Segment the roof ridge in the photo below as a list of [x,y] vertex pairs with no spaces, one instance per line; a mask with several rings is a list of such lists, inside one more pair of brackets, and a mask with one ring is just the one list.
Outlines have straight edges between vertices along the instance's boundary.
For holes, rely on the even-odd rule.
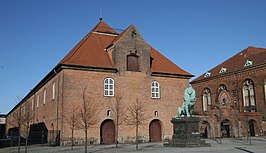
[[110,47],[111,46],[119,40],[120,40],[120,39],[131,27],[135,27],[134,26],[132,23],[131,25],[118,35],[106,48]]
[[[92,28],[93,29],[89,31],[89,33],[84,36],[76,46],[74,46],[74,48],[72,49],[70,51],[59,63],[62,64],[66,62],[72,58],[79,49],[86,41],[96,29],[100,27],[105,28],[107,28],[113,30],[114,33],[112,34],[118,34],[113,29],[104,22],[101,19],[98,24]],[[66,60],[65,57],[67,57],[68,54],[71,54]],[[106,32],[102,31],[100,31],[104,33]],[[76,48],[74,51],[73,49],[75,48]],[[72,51],[72,54],[71,53]]]

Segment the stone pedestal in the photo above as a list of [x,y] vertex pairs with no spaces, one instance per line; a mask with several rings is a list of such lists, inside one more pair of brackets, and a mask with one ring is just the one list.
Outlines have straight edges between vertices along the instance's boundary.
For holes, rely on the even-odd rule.
[[169,140],[169,142],[163,145],[166,147],[197,147],[210,146],[210,144],[206,143],[205,142],[205,141],[200,139],[200,135],[198,131],[198,124],[200,120],[199,118],[195,117],[183,117],[179,118],[172,118],[171,123],[172,121],[174,133],[172,137],[172,140]]

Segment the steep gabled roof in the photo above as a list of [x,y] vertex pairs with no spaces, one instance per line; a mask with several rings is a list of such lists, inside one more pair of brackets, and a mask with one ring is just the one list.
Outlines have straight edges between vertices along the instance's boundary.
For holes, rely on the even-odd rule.
[[[112,28],[102,21],[100,21],[73,49],[58,63],[61,65],[82,66],[87,67],[100,68],[115,69],[115,65],[112,62],[108,54],[105,50],[108,47],[116,43],[131,27],[135,27],[131,24],[128,28],[118,35]],[[151,47],[151,56],[153,60],[152,64],[151,71],[155,73],[169,74],[187,76],[192,77],[193,75],[183,70],[177,66],[153,48]]]
[[[203,74],[197,78],[192,81],[192,83],[202,80],[210,78],[217,76],[226,74],[241,70],[242,70],[256,66],[257,66],[266,62],[266,49],[264,48],[258,48],[250,46],[250,47],[247,48],[238,53],[220,64],[208,71],[209,76],[205,76],[205,75],[207,72]],[[248,62],[251,62],[247,65],[244,65]]]
[[84,66],[88,67],[109,68],[114,68],[114,66],[110,58],[106,52],[105,49],[107,45],[108,45],[116,38],[117,34],[115,31],[102,21],[100,21],[93,29],[62,59],[59,64],[64,65]]
[[193,75],[187,72],[175,65],[175,64],[165,57],[152,47],[150,46],[151,47],[151,51],[152,63],[151,71],[155,73],[175,74],[185,76],[193,77]]

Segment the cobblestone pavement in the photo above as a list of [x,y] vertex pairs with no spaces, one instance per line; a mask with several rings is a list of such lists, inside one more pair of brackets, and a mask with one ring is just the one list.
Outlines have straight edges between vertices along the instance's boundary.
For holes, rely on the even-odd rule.
[[[239,139],[222,139],[222,144],[218,144],[219,140],[210,139],[206,139],[206,142],[211,144],[211,147],[184,148],[180,148],[164,147],[162,143],[147,143],[139,145],[139,150],[135,150],[135,145],[131,144],[119,144],[119,148],[115,148],[115,145],[100,145],[88,146],[88,152],[93,153],[122,153],[126,152],[135,153],[188,153],[222,153],[226,152],[235,153],[266,153],[266,137],[253,137],[251,141],[251,146],[245,138]],[[28,147],[28,153],[56,153],[54,152],[63,153],[84,153],[84,146],[75,146],[73,151],[70,147],[53,147],[33,145]],[[8,148],[4,148],[0,149],[0,153],[17,153],[17,147],[10,147]],[[21,147],[21,152],[24,152],[24,146]]]

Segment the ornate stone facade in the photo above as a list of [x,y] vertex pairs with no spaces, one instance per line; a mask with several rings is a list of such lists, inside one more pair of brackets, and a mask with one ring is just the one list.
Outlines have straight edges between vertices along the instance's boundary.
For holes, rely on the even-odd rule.
[[[265,99],[266,95],[265,91],[266,81],[266,62],[265,64],[266,56],[266,49],[253,47],[249,47],[228,60],[208,71],[208,75],[204,74],[191,82],[191,83],[197,94],[197,102],[195,108],[196,114],[198,114],[201,118],[199,129],[201,132],[203,137],[238,137],[250,135],[255,136],[263,135],[266,130],[266,126],[265,122],[266,118],[266,101]],[[254,62],[250,65],[245,65],[249,60]]]

